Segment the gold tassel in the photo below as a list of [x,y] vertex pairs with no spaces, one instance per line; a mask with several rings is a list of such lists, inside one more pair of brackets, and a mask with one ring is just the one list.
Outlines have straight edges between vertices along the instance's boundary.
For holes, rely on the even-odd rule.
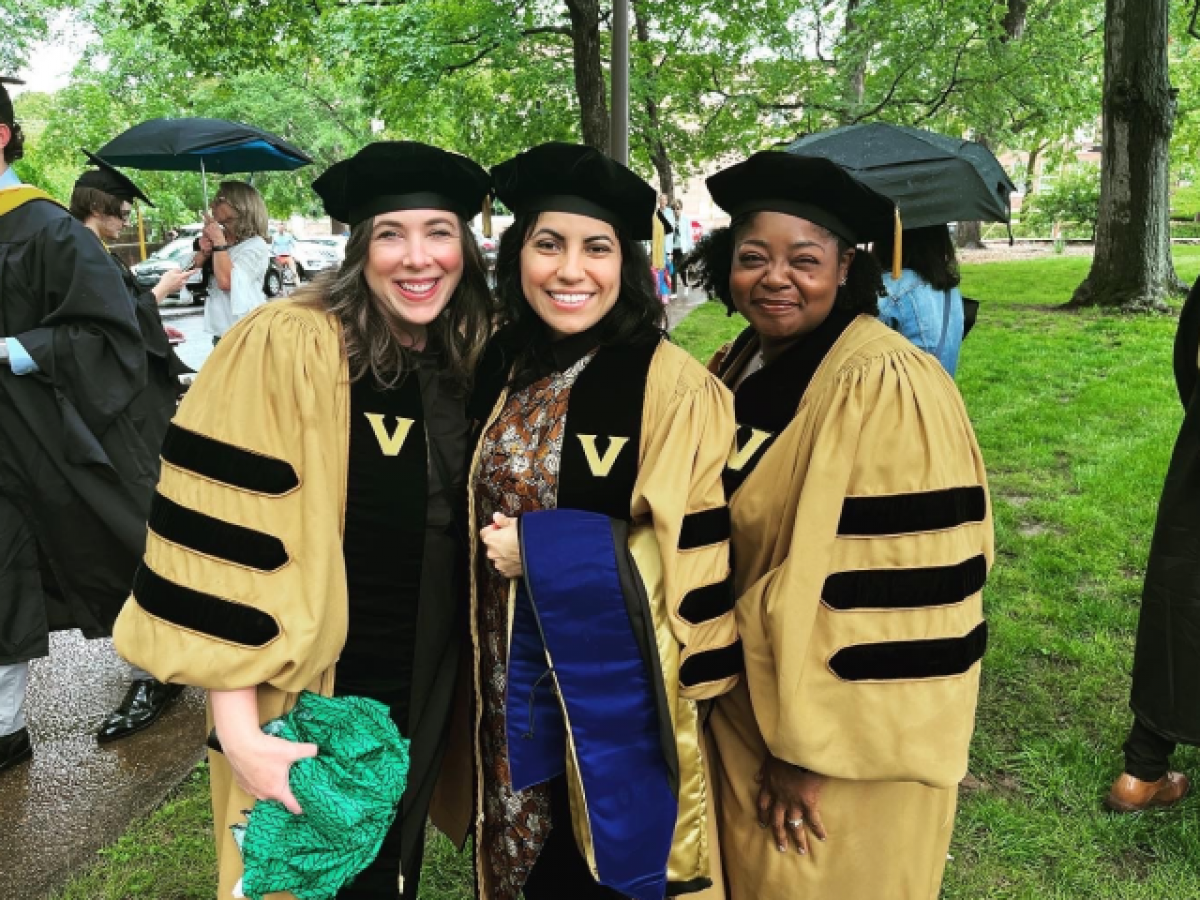
[[493,237],[492,230],[492,219],[493,207],[491,194],[485,195],[483,202],[481,226],[483,235],[489,238]]
[[902,240],[903,229],[899,207],[897,205],[894,209],[894,237],[892,263],[892,279],[899,280],[902,276],[902,271],[903,267],[902,262],[903,257]]

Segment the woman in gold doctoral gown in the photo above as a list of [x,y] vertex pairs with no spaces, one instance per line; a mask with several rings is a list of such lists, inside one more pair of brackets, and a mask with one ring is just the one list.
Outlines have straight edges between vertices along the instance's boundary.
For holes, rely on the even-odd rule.
[[222,339],[186,397],[163,446],[163,471],[152,511],[145,559],[114,631],[118,651],[162,680],[207,688],[218,751],[211,752],[213,804],[220,872],[218,900],[230,900],[243,868],[230,829],[259,798],[280,801],[294,814],[301,810],[287,784],[291,764],[318,749],[265,735],[259,726],[293,707],[301,691],[369,697],[386,704],[402,736],[409,739],[410,769],[399,812],[375,860],[338,893],[339,900],[416,898],[426,815],[440,766],[453,702],[460,638],[458,575],[465,546],[461,506],[468,437],[466,381],[487,335],[491,314],[484,266],[468,223],[489,189],[487,172],[466,158],[413,142],[383,142],[331,167],[313,184],[330,215],[353,228],[340,271],[289,301],[269,304],[250,314]]
[[500,243],[497,276],[504,323],[480,366],[472,415],[481,425],[469,483],[476,543],[470,616],[475,664],[475,846],[479,895],[490,900],[633,897],[644,900],[705,890],[720,878],[697,702],[729,690],[741,669],[741,654],[733,616],[728,550],[728,515],[720,478],[733,436],[731,396],[703,367],[666,339],[641,240],[649,239],[656,192],[633,173],[591,148],[552,142],[526,152],[493,169],[496,194],[517,216]]
[[894,227],[893,205],[830,162],[765,151],[708,179],[711,196],[731,217],[731,226],[712,234],[697,252],[707,288],[751,325],[712,365],[734,391],[739,436],[725,476],[732,516],[738,624],[744,644],[746,671],[742,685],[716,702],[710,722],[717,749],[722,851],[732,900],[932,900],[938,896],[953,824],[958,781],[965,775],[986,632],[980,594],[994,551],[984,466],[962,400],[937,358],[918,350],[874,318],[881,287],[878,265],[854,246]]

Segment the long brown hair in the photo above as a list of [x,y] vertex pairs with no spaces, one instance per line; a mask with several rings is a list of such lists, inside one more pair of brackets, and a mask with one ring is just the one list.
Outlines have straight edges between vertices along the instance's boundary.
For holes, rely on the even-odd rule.
[[[297,293],[296,300],[332,312],[341,322],[351,381],[357,381],[370,374],[381,388],[395,387],[414,366],[403,343],[405,324],[385,298],[378,297],[368,286],[365,273],[375,219],[370,218],[353,227],[345,249],[345,259],[337,271],[320,277]],[[427,329],[430,340],[443,352],[446,366],[464,390],[469,387],[476,363],[491,330],[492,304],[483,258],[467,220],[459,219],[464,264],[462,276],[444,311]]]

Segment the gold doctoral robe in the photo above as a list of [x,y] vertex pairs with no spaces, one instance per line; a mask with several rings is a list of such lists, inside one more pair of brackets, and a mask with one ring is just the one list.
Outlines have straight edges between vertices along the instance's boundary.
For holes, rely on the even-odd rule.
[[[335,666],[347,641],[350,599],[343,541],[350,467],[352,392],[339,322],[321,309],[281,300],[254,311],[224,337],[181,404],[164,444],[162,471],[143,564],[115,627],[114,641],[119,654],[164,681],[224,691],[257,686],[259,718],[264,723],[290,710],[304,689],[331,697],[335,688]],[[456,650],[459,637],[454,627],[431,626],[427,611],[454,616],[455,597],[420,606],[422,629],[413,656],[413,692],[422,691],[408,712],[412,760],[400,813],[405,848],[424,838],[425,808],[439,769],[458,658],[439,642],[447,635]],[[256,801],[237,786],[224,755],[209,753],[221,900],[229,900],[242,871],[241,857],[229,830]],[[415,420],[405,432],[382,418],[374,433],[384,457],[418,460],[421,476],[426,472],[425,453],[407,453],[427,438],[423,421]],[[427,503],[424,478],[413,477],[413,503]],[[395,565],[421,566],[397,553]]]
[[[611,510],[608,515],[629,520],[628,546],[648,599],[679,770],[678,812],[667,872],[669,889],[707,900],[724,897],[716,837],[709,763],[702,736],[700,702],[725,693],[738,682],[742,658],[732,606],[726,503],[721,478],[734,434],[730,394],[684,351],[663,338],[637,363],[601,346],[585,371],[608,365],[587,398],[577,381],[566,416],[563,458],[594,439],[601,456],[611,454],[617,462],[603,470],[594,459],[569,474],[566,460],[560,477],[559,500],[570,490],[573,508]],[[480,692],[477,566],[485,563],[477,540],[472,544],[472,638],[474,647],[476,712],[472,725],[457,736],[465,742],[450,750],[431,816],[460,845],[471,828],[472,797],[463,787],[474,785],[475,830],[483,827],[478,799],[482,791],[478,712]],[[587,822],[587,803],[577,770],[568,766],[576,840],[595,877],[596,863]],[[493,391],[480,390],[484,433],[505,405],[508,367],[501,362]],[[630,390],[642,401],[639,440],[621,443],[626,429],[610,424],[628,415]],[[476,864],[480,898],[490,898],[488,867]],[[638,453],[626,481],[618,446]],[[478,535],[480,524],[472,501],[471,534]],[[459,761],[461,776],[450,772],[451,758]],[[495,355],[490,353],[480,369],[487,372]],[[580,429],[597,432],[598,436],[579,434]],[[477,449],[472,478],[479,464]]]
[[[746,671],[742,684],[716,702],[710,723],[718,754],[722,852],[731,900],[936,900],[954,821],[957,786],[966,771],[986,633],[980,592],[993,558],[993,530],[983,462],[961,397],[939,362],[872,318],[836,311],[792,349],[740,383],[734,395],[740,432],[726,478],[732,515],[738,626],[744,643]],[[757,774],[767,754],[828,777],[818,804],[829,839],[809,841],[810,854],[782,853],[756,821]],[[731,385],[758,351],[758,337],[749,329],[712,364]]]

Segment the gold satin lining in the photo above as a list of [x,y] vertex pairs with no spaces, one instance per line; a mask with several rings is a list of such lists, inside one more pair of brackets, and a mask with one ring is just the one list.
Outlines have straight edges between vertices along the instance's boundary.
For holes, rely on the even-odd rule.
[[679,806],[672,849],[668,862],[667,877],[671,882],[685,882],[709,875],[706,813],[708,800],[696,703],[678,697],[680,647],[670,628],[666,606],[662,558],[652,527],[645,525],[631,528],[629,547],[648,596],[667,696],[670,704],[680,770]]

